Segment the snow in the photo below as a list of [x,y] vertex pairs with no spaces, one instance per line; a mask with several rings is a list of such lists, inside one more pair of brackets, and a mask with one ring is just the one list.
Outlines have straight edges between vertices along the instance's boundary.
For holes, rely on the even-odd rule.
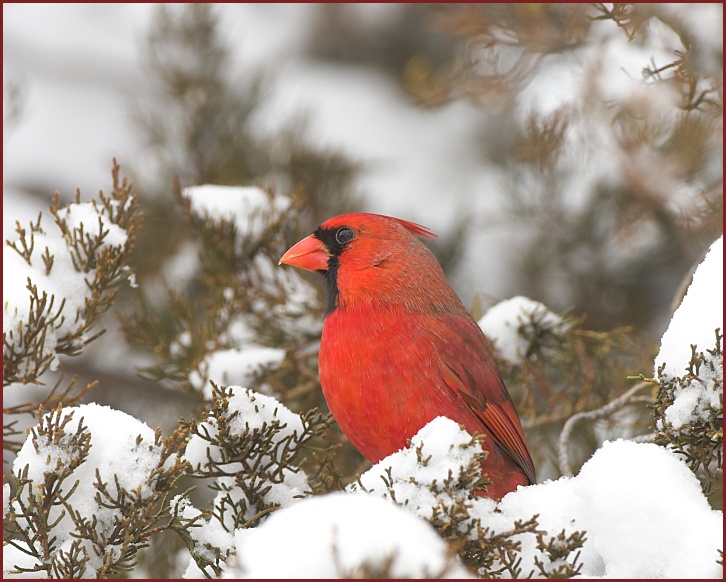
[[717,374],[710,375],[706,382],[692,381],[688,385],[677,392],[675,400],[664,412],[665,421],[676,430],[698,419],[705,421],[709,420],[708,407],[717,409],[722,405],[723,387],[722,359],[720,359],[720,368],[716,368]]
[[714,242],[693,274],[692,280],[683,298],[662,338],[660,350],[655,360],[655,375],[662,383],[685,375],[692,355],[692,346],[705,357],[706,364],[701,365],[698,376],[675,388],[675,400],[665,411],[665,421],[676,430],[691,422],[709,419],[708,409],[723,409],[723,358],[711,355],[706,350],[713,350],[716,340],[715,331],[718,327],[723,334],[723,236]]
[[[573,484],[573,493],[580,503],[582,528],[588,532],[589,541],[604,563],[603,576],[614,578],[678,578],[721,577],[721,568],[716,562],[719,548],[723,547],[723,513],[711,509],[694,474],[671,452],[654,444],[615,441],[604,445],[583,467]],[[592,568],[591,573],[595,575],[601,571]]]
[[[182,195],[189,200],[191,212],[202,220],[227,221],[235,226],[237,244],[241,245],[259,239],[265,229],[290,207],[291,201],[286,195],[271,195],[257,187],[233,187],[206,184],[182,189]],[[219,341],[233,346],[208,352],[197,369],[190,374],[189,381],[194,388],[202,391],[206,399],[212,399],[211,380],[220,385],[238,384],[246,385],[252,382],[254,373],[264,366],[273,366],[282,362],[285,356],[285,350],[254,344],[254,333],[243,319],[235,318],[230,323],[227,330],[222,332]],[[180,353],[192,338],[184,337],[185,331],[172,346],[172,351]],[[269,265],[264,263],[266,257],[255,257],[255,263],[263,274],[270,273]],[[294,311],[297,306],[296,299],[299,295],[291,292],[289,305]],[[231,302],[234,297],[234,289],[226,289],[225,298]],[[179,267],[175,266],[173,272],[184,272]],[[277,277],[277,271],[273,271],[271,277]]]
[[[257,187],[240,187],[220,186],[207,184],[183,189],[181,194],[189,200],[191,212],[202,220],[226,221],[235,225],[236,245],[250,244],[259,239],[270,224],[279,220],[281,215],[289,209],[291,201],[287,196],[277,194],[271,195]],[[218,339],[226,347],[208,352],[198,366],[189,376],[189,381],[194,388],[202,391],[206,399],[212,399],[211,380],[220,385],[247,385],[251,383],[255,374],[261,367],[278,365],[284,360],[285,350],[258,345],[254,341],[255,333],[243,318],[235,316],[221,333]],[[276,307],[279,315],[305,313],[305,304],[310,304],[314,299],[314,290],[295,274],[284,274],[273,266],[268,257],[260,255],[254,257],[254,265],[261,279],[257,282],[261,288],[269,281],[282,281],[287,289],[288,302]],[[192,339],[183,334],[171,345],[172,353],[181,353]],[[182,279],[190,273],[184,273],[181,260],[172,270],[171,278]],[[234,298],[234,289],[226,289],[224,293],[226,300],[231,303]]]
[[544,304],[522,296],[518,296],[502,301],[490,308],[478,322],[482,330],[497,350],[499,355],[512,364],[520,364],[528,352],[532,342],[538,335],[535,331],[545,329],[561,333],[567,330],[561,317],[549,310]]
[[655,360],[656,373],[660,365],[665,364],[664,374],[670,377],[682,375],[691,359],[691,344],[696,345],[697,351],[704,352],[715,345],[715,329],[719,327],[723,333],[723,235],[711,245],[704,258],[694,273],[692,280],[680,305],[676,310],[662,338],[660,350]]
[[8,483],[3,483],[3,517],[5,518],[10,508],[10,502],[9,498],[10,492],[10,487]]
[[[424,520],[439,501],[447,502],[440,486],[437,500],[429,494],[431,485],[456,476],[457,468],[474,461],[473,454],[480,451],[453,421],[438,417],[413,437],[413,447],[392,454],[360,477],[368,493],[355,486],[348,491],[304,498],[272,495],[283,504],[257,527],[236,531],[233,536],[212,519],[191,531],[200,552],[206,544],[234,552],[224,568],[224,577],[330,577],[366,566],[380,566],[392,555],[391,572],[394,576],[420,577],[441,572],[447,565],[446,544]],[[496,533],[511,529],[514,522],[538,515],[539,526],[551,535],[585,530],[587,537],[579,557],[584,578],[672,578],[721,577],[721,568],[716,562],[723,541],[722,512],[711,509],[695,476],[673,452],[656,445],[619,440],[605,443],[575,476],[517,489],[497,504],[488,498],[470,499],[471,514]],[[89,404],[66,410],[75,414],[66,427],[67,434],[74,433],[82,416],[92,439],[89,457],[73,473],[62,490],[71,495],[69,502],[85,517],[96,516],[103,528],[112,526],[114,510],[97,505],[94,472],[98,468],[104,481],[111,483],[114,473],[128,490],[140,486],[142,496],[150,494],[150,474],[161,458],[152,430],[142,422],[104,406]],[[230,415],[236,413],[235,432],[278,420],[287,425],[280,435],[302,430],[298,416],[272,398],[236,388],[230,402]],[[35,447],[29,436],[12,467],[15,472],[27,465],[32,483],[44,483],[44,473],[70,461],[64,439],[57,446],[36,438]],[[533,534],[521,534],[523,574],[535,569],[534,558],[543,559]],[[201,514],[185,498],[173,500],[182,518],[195,519]],[[70,520],[66,514],[56,527],[59,548],[70,539]],[[4,573],[22,558],[15,549],[4,548]],[[390,466],[390,479],[399,506],[390,500],[389,488],[380,478]],[[450,562],[446,577],[467,577],[461,566]],[[418,446],[426,465],[416,464]],[[78,485],[71,494],[69,489],[77,479]]]
[[[275,436],[274,443],[278,443],[295,435],[300,436],[304,430],[300,417],[274,398],[239,386],[228,386],[231,393],[229,400],[229,409],[227,414],[231,433],[240,434],[248,430],[254,432],[262,429],[273,424],[279,424],[279,430]],[[194,467],[207,465],[207,456],[217,460],[221,459],[218,448],[208,444],[200,435],[192,435],[187,446],[185,457]],[[203,434],[207,433],[214,437],[217,433],[218,420],[211,416],[209,420],[199,424],[199,432]]]
[[266,424],[278,421],[285,430],[280,433],[281,437],[290,435],[296,432],[301,436],[303,429],[300,417],[272,397],[262,394],[255,394],[251,391],[235,387],[235,392],[230,400],[230,410],[239,411],[239,415],[231,421],[231,429],[240,432],[248,428],[253,431],[261,429]]
[[[211,547],[217,547],[225,553],[232,550],[234,546],[234,538],[221,522],[213,518],[204,519],[202,512],[195,508],[188,499],[177,496],[172,500],[172,504],[179,516],[186,520],[195,521],[195,526],[190,529],[190,535],[195,544],[195,553],[211,560],[215,557]],[[191,564],[197,564],[192,560]]]
[[[466,490],[452,491],[452,487],[446,487],[444,482],[457,483],[461,474],[482,452],[481,444],[472,444],[472,437],[455,422],[445,417],[437,417],[420,430],[411,440],[411,446],[396,452],[383,459],[360,476],[359,481],[348,486],[348,490],[352,492],[363,490],[375,495],[391,498],[426,519],[431,518],[440,508],[451,504],[457,499],[466,498],[470,492]],[[494,502],[487,499],[484,503],[490,503],[493,509]],[[427,459],[424,466],[418,458]]]
[[[63,409],[62,417],[74,416],[64,428],[67,435],[73,434],[81,423],[91,435],[91,447],[89,455],[73,475],[80,482],[74,493],[73,503],[83,516],[89,517],[103,513],[93,499],[95,492],[95,470],[99,471],[103,481],[108,482],[117,473],[120,486],[129,490],[142,486],[142,495],[146,496],[150,491],[148,479],[152,469],[159,465],[160,449],[154,443],[154,431],[144,423],[125,413],[106,406],[91,403]],[[29,465],[28,477],[33,481],[39,483],[43,482],[45,472],[55,470],[57,464],[66,465],[70,462],[68,441],[64,440],[59,444],[46,443],[43,438],[29,436],[17,456],[13,465],[15,470]],[[106,430],[113,425],[113,431]]]
[[265,366],[273,366],[282,362],[285,356],[285,351],[281,349],[258,346],[248,343],[242,349],[234,348],[210,352],[205,357],[199,366],[199,370],[191,373],[189,379],[192,386],[196,389],[202,391],[206,399],[211,400],[212,396],[212,387],[210,381],[214,381],[218,385],[248,385],[253,379],[254,373]]
[[[65,435],[55,442],[50,442],[47,437],[31,432],[13,462],[13,471],[15,475],[27,467],[30,486],[22,489],[22,497],[27,506],[28,495],[39,496],[46,483],[45,474],[80,463],[59,486],[60,493],[67,497],[68,503],[84,518],[97,520],[99,532],[108,537],[114,532],[115,519],[123,517],[119,510],[105,506],[95,499],[98,493],[96,471],[113,496],[117,494],[116,482],[128,492],[137,491],[143,499],[153,492],[154,480],[152,473],[159,465],[161,457],[161,447],[155,443],[155,433],[146,424],[125,413],[106,406],[91,403],[63,409],[59,420],[57,412],[49,413],[44,418],[62,422],[73,415],[63,427]],[[60,505],[50,511],[49,522],[58,521],[53,530],[56,540],[54,551],[67,550],[74,538],[75,528],[71,517]],[[71,438],[78,430],[81,424],[90,438],[90,448],[86,459],[78,456],[78,449],[71,444]],[[91,557],[90,570],[101,566],[100,559],[91,547],[90,542],[86,542],[86,549]],[[17,501],[10,506],[17,514],[22,512]],[[25,522],[20,518],[21,525]]]
[[[522,488],[506,496],[500,504],[501,516],[494,516],[499,528],[510,526],[513,521],[539,514],[539,524],[553,536],[564,529],[568,534],[576,530],[586,530],[587,538],[581,556],[583,577],[616,578],[676,578],[721,577],[721,568],[716,562],[719,548],[723,545],[722,511],[711,510],[695,476],[675,454],[657,445],[619,440],[605,443],[582,468],[577,476]],[[524,572],[534,564],[534,558],[539,555],[532,535],[523,539],[523,558]]]
[[262,189],[255,187],[235,187],[212,185],[206,185],[190,187],[182,189],[182,195],[190,201],[192,212],[202,218],[208,218],[217,221],[225,220],[235,225],[237,229],[237,234],[240,239],[251,237],[258,238],[274,216],[287,210],[290,204],[290,199],[282,195],[278,195],[271,197]]
[[[4,316],[4,334],[15,329],[27,322],[27,313],[30,306],[30,294],[27,288],[28,279],[37,287],[39,297],[45,292],[49,296],[55,296],[54,311],[59,310],[64,299],[63,311],[68,316],[54,327],[58,337],[75,330],[75,313],[84,309],[84,298],[89,294],[84,275],[74,269],[65,239],[59,234],[49,234],[37,233],[33,235],[34,247],[29,264],[13,249],[7,245],[3,246]],[[51,271],[48,275],[41,257],[47,251],[50,255],[55,257]]]
[[[91,203],[71,203],[67,207],[59,209],[56,220],[49,226],[44,226],[42,218],[39,232],[33,232],[29,225],[21,226],[26,231],[25,240],[30,250],[27,262],[17,251],[6,244],[3,249],[3,332],[17,338],[32,321],[29,284],[36,286],[39,299],[46,293],[49,300],[53,299],[52,308],[46,308],[45,314],[51,321],[44,341],[43,354],[50,359],[50,371],[57,369],[59,361],[54,349],[60,341],[82,329],[86,324],[84,317],[86,302],[92,300],[92,292],[89,286],[94,280],[96,272],[82,273],[75,267],[71,233],[82,231],[100,242],[100,247],[118,247],[126,244],[127,234],[124,229],[111,222],[106,209]],[[8,240],[22,250],[21,236],[17,232]],[[43,259],[47,255],[53,257],[52,267],[48,269]],[[69,233],[65,235],[60,225],[64,221]]]
[[[358,578],[365,567],[378,572],[390,561],[390,577],[416,578],[427,577],[446,577],[471,578],[463,568],[455,563],[449,564],[446,544],[429,524],[409,512],[386,501],[364,494],[348,494],[339,492],[302,500],[285,509],[276,512],[257,528],[249,530],[238,530],[235,535],[237,551],[232,566],[228,566],[223,573],[224,578],[330,578],[343,577],[346,573]],[[300,524],[305,524],[306,535],[299,536]]]
[[27,578],[46,578],[45,571],[30,573],[14,574],[16,568],[22,568],[31,569],[40,564],[39,561],[35,558],[27,553],[28,544],[21,543],[17,544],[23,549],[19,549],[14,546],[9,545],[3,546],[3,577],[12,578],[20,577]]
[[[82,276],[74,271],[69,272],[61,283],[63,288],[56,291],[55,282],[42,271],[30,265],[9,247],[5,246],[3,250],[3,281],[13,280],[13,285],[4,283],[3,304],[3,333],[18,338],[30,321],[30,294],[27,288],[29,278],[37,288],[40,299],[46,293],[49,300],[58,293],[58,298],[53,301],[51,314],[56,314],[61,307],[69,313],[75,313],[82,308],[82,304],[74,303],[73,299],[83,298],[85,282]],[[59,363],[54,349],[57,341],[67,333],[72,332],[71,319],[59,319],[57,324],[49,326],[42,352],[43,359],[50,358],[50,370],[57,369]],[[63,243],[62,239],[50,239],[39,235],[37,242],[45,248],[55,248],[54,244]],[[64,289],[72,292],[68,295],[71,299],[67,305],[62,302]]]
[[[505,496],[498,505],[491,499],[480,497],[469,499],[470,514],[497,533],[511,530],[517,520],[527,520],[536,514],[540,528],[555,536],[564,530],[567,536],[578,530],[586,532],[587,538],[580,556],[583,576],[595,578],[671,578],[720,577],[721,568],[716,562],[723,543],[722,512],[711,509],[695,476],[675,453],[657,445],[618,440],[605,443],[585,464],[577,476],[520,488]],[[467,446],[471,438],[452,421],[438,417],[412,438],[412,446],[385,458],[361,476],[360,481],[369,494],[391,499],[424,518],[429,518],[435,510],[466,498],[467,491],[444,492],[443,482],[452,476],[455,484],[462,468],[472,461],[477,447]],[[522,546],[522,573],[537,572],[534,558],[545,559],[533,534],[519,535]],[[424,442],[421,457],[428,459],[424,467],[417,460],[416,448]],[[360,491],[359,485],[352,485],[349,491]]]
[[103,210],[99,212],[99,208],[92,202],[70,204],[68,207],[59,209],[57,215],[59,219],[65,221],[70,231],[83,229],[85,233],[103,239],[102,245],[110,247],[123,247],[127,241],[127,235],[125,230],[117,225],[109,222],[102,219],[104,212]]
[[[289,466],[277,471],[284,455],[294,452],[298,446],[296,439],[304,433],[304,427],[301,418],[272,397],[237,386],[231,386],[225,418],[217,418],[212,414],[197,426],[196,434],[191,435],[183,457],[195,471],[214,474],[221,469],[227,474],[214,478],[214,488],[218,491],[212,503],[216,517],[199,520],[191,533],[195,543],[195,552],[210,558],[214,555],[211,547],[216,547],[225,555],[234,548],[233,534],[237,508],[242,502],[246,508],[242,520],[252,520],[270,503],[285,508],[307,494],[310,488],[305,471]],[[274,433],[269,438],[270,449],[251,447],[245,462],[251,467],[258,467],[253,474],[243,471],[239,462],[229,462],[218,443],[219,427],[223,422],[228,426],[228,434],[236,438],[244,435],[267,434],[274,426]],[[259,504],[246,496],[242,486],[248,487],[261,480],[268,482],[259,494]],[[192,518],[199,513],[187,500],[181,500],[180,506],[187,518]],[[201,574],[191,563],[191,571]],[[269,478],[274,474],[274,481]]]
[[[194,553],[210,560],[214,560],[214,552],[211,548],[218,548],[225,554],[234,548],[234,537],[221,522],[213,518],[204,518],[202,512],[195,508],[188,499],[178,496],[172,500],[172,505],[183,519],[194,521],[196,525],[190,529],[190,536],[194,542]],[[188,552],[184,552],[186,559],[190,559]],[[203,577],[202,571],[198,569],[199,577]],[[191,559],[191,564],[196,566],[196,562]]]

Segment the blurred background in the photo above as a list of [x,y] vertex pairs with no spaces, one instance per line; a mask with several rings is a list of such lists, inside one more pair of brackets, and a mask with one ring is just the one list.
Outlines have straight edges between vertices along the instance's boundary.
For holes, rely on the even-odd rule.
[[[329,216],[353,209],[388,214],[424,224],[440,235],[431,245],[461,298],[478,316],[497,301],[521,294],[584,319],[584,327],[597,333],[628,327],[631,359],[618,373],[650,375],[659,342],[692,268],[722,231],[722,4],[189,4],[3,4],[3,236],[10,239],[18,219],[23,225],[47,208],[56,190],[68,202],[79,188],[84,200],[110,188],[113,158],[133,181],[145,216],[133,259],[147,311],[159,308],[166,290],[188,286],[199,260],[173,192],[175,180],[183,187],[197,184],[260,185],[298,196],[304,203],[286,242],[292,243]],[[126,348],[118,324],[109,317],[109,332],[66,366],[70,373],[102,381],[90,398],[120,408],[155,426],[171,426],[196,402],[187,390],[134,375],[134,368],[156,364],[160,351]],[[623,383],[602,396],[603,401],[625,389]]]

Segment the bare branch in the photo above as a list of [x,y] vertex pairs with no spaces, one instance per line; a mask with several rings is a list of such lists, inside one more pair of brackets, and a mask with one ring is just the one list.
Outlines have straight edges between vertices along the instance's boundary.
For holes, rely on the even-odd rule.
[[604,418],[625,407],[634,403],[639,403],[640,401],[635,402],[634,397],[636,393],[646,387],[652,386],[652,383],[646,382],[640,382],[618,398],[597,409],[578,413],[569,418],[566,422],[559,437],[558,455],[559,465],[562,474],[569,477],[573,477],[573,472],[570,461],[569,454],[569,443],[572,432],[575,426],[582,421],[593,421]]

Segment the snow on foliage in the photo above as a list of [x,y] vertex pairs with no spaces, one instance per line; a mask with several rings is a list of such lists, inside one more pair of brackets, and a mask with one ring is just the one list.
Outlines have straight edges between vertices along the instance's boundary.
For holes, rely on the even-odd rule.
[[[209,400],[212,396],[211,381],[221,385],[242,385],[267,390],[267,385],[252,385],[258,372],[277,368],[286,357],[285,350],[265,343],[258,335],[260,328],[279,327],[280,331],[296,335],[308,328],[318,333],[321,324],[311,325],[311,306],[318,304],[315,288],[294,272],[277,268],[278,250],[270,241],[280,236],[281,225],[288,220],[292,201],[289,197],[252,186],[236,187],[207,184],[182,189],[182,199],[187,205],[192,224],[215,232],[214,243],[220,245],[219,252],[226,253],[225,268],[236,263],[238,272],[232,274],[232,279],[224,282],[223,298],[201,317],[208,325],[200,330],[183,328],[168,349],[172,358],[183,360],[186,353],[193,354],[193,368],[185,370],[190,386]],[[197,358],[200,348],[204,350],[202,359]]]
[[290,205],[290,199],[285,196],[277,195],[272,197],[263,190],[256,187],[237,187],[214,185],[207,184],[198,186],[189,187],[182,190],[182,195],[190,201],[192,212],[202,218],[207,218],[217,221],[226,221],[235,225],[239,238],[259,238],[275,217],[287,210]]
[[[102,249],[119,252],[127,244],[127,231],[115,223],[108,206],[94,203],[77,202],[56,210],[53,226],[45,231],[38,221],[26,229],[18,225],[17,236],[9,240],[9,244],[3,247],[3,332],[11,343],[29,333],[38,305],[31,300],[33,285],[37,290],[37,298],[47,295],[49,303],[46,309],[48,325],[45,332],[42,357],[49,360],[49,370],[56,370],[59,364],[56,349],[69,338],[78,336],[73,343],[83,342],[82,334],[87,325],[86,316],[87,305],[94,300],[94,285],[99,273],[94,269],[85,269],[85,263],[94,259]],[[118,206],[119,200],[109,200],[110,207]],[[90,254],[83,253],[90,248]]]
[[30,433],[13,463],[13,472],[23,484],[9,504],[9,511],[14,513],[20,528],[38,532],[40,527],[26,509],[36,504],[51,504],[43,525],[52,527],[52,540],[48,547],[43,547],[42,538],[35,537],[33,548],[24,542],[4,548],[4,575],[10,575],[15,564],[28,566],[28,556],[20,564],[15,560],[22,552],[21,547],[42,557],[47,552],[46,563],[63,560],[74,554],[84,553],[90,558],[86,566],[85,576],[94,576],[103,566],[107,555],[119,552],[120,548],[111,543],[107,546],[80,531],[79,524],[93,524],[92,530],[104,540],[113,540],[119,522],[124,520],[122,503],[116,504],[112,500],[130,496],[142,500],[150,497],[155,487],[156,469],[160,464],[162,451],[153,431],[146,424],[123,412],[93,403],[47,413]]
[[[259,527],[251,530],[236,530],[237,552],[223,573],[223,577],[236,578],[323,578],[352,577],[419,578],[423,577],[472,578],[449,554],[446,544],[429,524],[405,510],[383,500],[369,495],[337,492],[305,499],[275,513]],[[300,536],[300,528],[304,523],[306,531],[304,536]]]
[[655,360],[655,372],[659,385],[658,405],[654,413],[657,436],[665,441],[683,456],[694,471],[702,470],[705,477],[705,488],[709,491],[713,476],[722,470],[723,380],[723,237],[720,237],[711,247],[693,274],[691,283],[662,338],[659,353]]
[[[654,444],[619,441],[605,443],[583,467],[577,476],[523,488],[505,497],[500,504],[501,516],[494,515],[492,519],[507,524],[514,520],[537,512],[540,525],[552,533],[563,530],[567,533],[574,529],[584,530],[587,536],[580,558],[583,564],[581,574],[586,577],[633,578],[721,577],[721,567],[716,563],[723,543],[722,512],[711,510],[694,475],[674,454]],[[522,555],[525,571],[539,553],[532,538],[524,538]]]
[[[273,509],[290,505],[294,500],[307,494],[311,490],[305,472],[295,465],[304,443],[316,430],[311,426],[316,422],[311,416],[301,417],[273,398],[238,386],[214,390],[214,408],[195,427],[186,447],[183,459],[190,463],[192,472],[198,477],[212,479],[211,488],[217,492],[212,503],[212,515],[197,524],[191,535],[195,543],[193,555],[213,564],[223,558],[234,548],[233,531],[258,524]],[[185,500],[181,500],[180,508],[188,519],[193,519],[199,512]]]
[[[194,468],[209,467],[209,460],[218,461],[223,458],[221,451],[206,438],[207,434],[213,438],[218,432],[218,425],[221,420],[227,424],[230,432],[240,434],[264,430],[268,426],[278,427],[272,441],[273,448],[280,453],[277,445],[303,435],[303,426],[300,416],[294,413],[281,403],[272,397],[237,386],[228,386],[231,395],[228,399],[229,405],[227,413],[223,419],[210,415],[207,420],[197,425],[197,433],[190,438],[184,457]],[[262,453],[265,462],[272,461],[263,450]]]
[[[190,533],[199,553],[232,552],[221,572],[222,577],[327,577],[349,575],[400,577],[467,577],[467,572],[449,555],[445,541],[425,522],[445,506],[465,501],[471,517],[493,534],[511,531],[514,524],[537,516],[538,528],[514,536],[521,543],[520,566],[523,575],[537,571],[537,562],[547,562],[539,533],[568,535],[585,531],[585,542],[576,558],[584,577],[623,578],[721,577],[717,550],[723,546],[722,512],[711,510],[694,475],[674,453],[656,445],[619,441],[605,443],[574,477],[520,488],[498,503],[451,486],[468,478],[462,469],[477,464],[482,447],[452,421],[438,417],[413,437],[411,446],[391,455],[362,475],[360,483],[347,491],[298,500],[305,495],[306,481],[302,472],[288,473],[267,493],[280,508],[252,529],[214,518],[198,521]],[[66,409],[63,418],[73,414],[56,438],[48,439],[42,425],[31,433],[12,466],[15,472],[27,469],[28,484],[5,510],[20,515],[29,495],[37,495],[51,474],[69,470],[69,478],[60,481],[61,492],[78,513],[76,520],[92,520],[109,539],[120,509],[98,503],[97,473],[113,495],[121,488],[145,498],[154,486],[153,472],[162,456],[154,434],[143,422],[107,407],[92,404]],[[235,387],[230,395],[226,430],[243,433],[274,425],[280,429],[263,455],[274,456],[290,447],[305,429],[302,419],[272,398]],[[61,556],[73,542],[74,519],[58,505],[48,514],[56,541],[51,551]],[[225,464],[223,453],[195,434],[187,446],[187,459],[198,469],[213,460]],[[4,573],[9,576],[14,565],[33,567],[33,559],[22,556],[20,543],[4,547]],[[181,517],[193,522],[201,513],[180,496],[173,503]],[[101,566],[101,557],[86,539],[80,544],[92,556],[86,576]],[[241,491],[230,476],[226,488],[222,489],[214,505]],[[90,445],[81,456],[71,441],[77,435],[88,435]],[[213,436],[219,424],[212,416],[199,430]],[[194,563],[187,569],[187,577],[202,575]],[[225,463],[230,475],[236,470],[236,461]],[[59,424],[53,412],[44,421]]]
[[692,354],[691,345],[695,345],[697,351],[703,352],[713,347],[715,338],[714,332],[717,328],[723,330],[723,235],[712,244],[703,260],[694,272],[691,283],[680,305],[675,312],[662,338],[660,350],[655,360],[656,374],[661,365],[666,365],[660,373],[661,378],[679,376],[688,366]]
[[99,233],[104,233],[101,237],[103,246],[122,247],[127,243],[127,232],[116,224],[112,223],[103,208],[98,206],[92,202],[85,203],[72,203],[68,207],[59,209],[56,214],[58,219],[66,222],[67,226],[70,230],[79,229],[83,229],[93,234],[93,230],[97,227]]
[[[45,293],[50,297],[55,297],[53,313],[57,311],[61,314],[48,329],[43,356],[53,358],[49,369],[56,370],[59,362],[55,352],[55,347],[62,337],[73,333],[77,326],[76,318],[83,312],[86,296],[90,294],[84,274],[75,270],[65,239],[61,234],[36,233],[34,237],[34,247],[29,262],[25,260],[9,246],[3,246],[3,301],[4,305],[3,332],[20,334],[30,315],[28,308],[30,304],[27,286],[28,281],[37,287],[39,295]],[[42,259],[44,253],[54,256],[53,269],[48,274]]]
[[512,364],[520,364],[529,352],[532,342],[538,334],[538,330],[547,329],[562,333],[566,328],[561,317],[550,311],[544,304],[525,297],[517,296],[510,299],[502,301],[490,308],[478,322],[481,328],[497,350],[500,356]]
[[388,497],[407,507],[425,519],[430,519],[441,508],[441,504],[450,505],[458,499],[466,499],[470,494],[468,487],[464,489],[456,488],[457,483],[468,484],[463,475],[470,465],[480,460],[484,452],[479,442],[472,443],[472,437],[455,422],[445,417],[437,417],[420,430],[412,439],[409,447],[396,452],[383,459],[360,476],[359,480],[348,487],[351,492],[363,490],[375,495]]
[[[563,532],[565,538],[579,531],[586,534],[578,559],[581,576],[609,578],[654,578],[721,577],[718,551],[723,545],[722,512],[711,509],[695,476],[675,454],[657,445],[618,440],[605,443],[583,467],[577,476],[520,488],[504,497],[498,505],[489,498],[473,497],[468,498],[470,521],[476,519],[494,534],[511,531],[516,523],[537,516],[538,529],[515,536],[521,543],[521,574],[538,573],[537,560],[547,569],[553,568],[536,534],[541,530],[553,537]],[[467,465],[476,458],[468,434],[448,419],[437,418],[413,437],[411,446],[385,458],[361,476],[360,482],[371,495],[381,495],[428,519],[446,507],[466,499],[466,492],[444,487],[446,480],[455,482]],[[359,484],[348,489],[359,490]]]
[[[413,437],[411,446],[391,455],[366,472],[348,491],[299,500],[310,492],[308,478],[292,461],[308,428],[305,420],[271,397],[232,386],[225,408],[219,405],[195,427],[185,449],[196,476],[208,477],[217,489],[213,514],[203,514],[182,494],[172,503],[181,518],[197,525],[189,531],[196,554],[211,562],[233,551],[222,574],[229,577],[382,576],[468,575],[450,556],[445,543],[421,518],[441,522],[446,510],[465,506],[464,526],[476,520],[492,534],[514,531],[513,524],[538,516],[536,528],[518,533],[522,574],[557,571],[538,534],[586,535],[579,554],[566,557],[586,577],[722,577],[718,550],[723,547],[722,512],[710,509],[696,478],[679,455],[664,447],[620,441],[605,443],[574,477],[519,488],[497,504],[463,486],[475,479],[481,445],[448,419],[438,418]],[[722,5],[660,5],[654,9],[686,24],[682,37],[661,18],[652,18],[644,33],[626,42],[615,21],[594,21],[594,35],[573,54],[550,54],[516,96],[520,124],[588,106],[567,126],[554,180],[573,215],[581,212],[599,186],[632,182],[655,199],[670,196],[669,212],[693,214],[710,182],[722,182],[721,146],[706,143],[707,170],[692,176],[663,155],[665,139],[633,145],[612,137],[613,112],[627,111],[649,124],[675,125],[684,110],[671,86],[643,72],[645,67],[664,67],[680,54],[720,80],[722,65]],[[121,412],[90,404],[48,413],[28,437],[11,467],[17,478],[4,485],[3,513],[25,530],[5,537],[3,571],[42,566],[41,556],[57,565],[74,550],[90,557],[84,576],[93,576],[107,558],[113,561],[125,540],[102,547],[116,520],[143,517],[135,508],[126,515],[112,499],[121,490],[147,500],[156,484],[154,471],[162,457],[160,444],[147,425]],[[470,144],[481,141],[477,112],[461,103],[429,111],[412,110],[401,94],[368,72],[313,68],[303,60],[282,76],[273,96],[298,105],[310,99],[319,105],[318,140],[344,146],[359,159],[389,160],[364,177],[367,188],[392,215],[408,212],[413,204],[442,233],[452,217],[435,203],[441,192],[505,192],[509,185],[500,169],[482,166],[481,154]],[[688,435],[700,431],[721,450],[710,431],[722,421],[723,361],[715,329],[723,327],[722,241],[718,240],[706,257],[662,341],[655,374],[670,399],[656,427]],[[42,357],[57,369],[60,341],[85,326],[83,311],[93,285],[93,272],[79,269],[68,238],[84,229],[107,249],[126,245],[128,232],[108,219],[107,209],[78,203],[55,213],[68,230],[33,229],[33,244],[20,250],[4,249],[4,333],[17,336],[29,320],[27,278],[53,301]],[[290,208],[290,201],[257,188],[206,186],[185,189],[183,195],[198,218],[233,223],[238,242],[262,238],[263,229]],[[281,350],[253,345],[246,334],[236,335],[229,326],[223,349],[208,352],[191,383],[210,397],[208,380],[247,383],[256,368],[281,361]],[[529,321],[538,314],[555,328],[562,320],[526,298],[516,298],[492,308],[479,323],[509,363],[520,363],[528,350]],[[33,157],[39,148],[47,147],[47,160],[76,176],[88,175],[88,162],[76,166],[65,149],[37,136],[12,149],[22,170],[18,183],[31,181],[48,164]],[[254,257],[261,285],[288,277],[288,301],[266,309],[275,317],[305,314],[313,289],[297,276],[278,271],[267,256]],[[610,266],[656,248],[657,231],[643,225],[613,239],[603,251]],[[37,39],[64,28],[45,18],[17,18]],[[253,26],[251,48],[258,51],[280,26]],[[488,281],[507,281],[490,273],[511,258],[493,245]],[[298,12],[292,20],[272,16],[287,23],[282,37],[303,37]],[[91,521],[101,538],[72,537]],[[63,104],[68,112],[86,107],[76,94]],[[547,193],[544,180],[525,184],[536,195]],[[183,349],[192,332],[183,329],[174,348]],[[691,94],[711,91],[701,78]],[[39,570],[23,576],[59,574],[57,570]],[[58,104],[48,90],[35,94]],[[48,128],[69,116],[54,114]],[[279,106],[268,116],[283,119]],[[575,258],[587,263],[591,257],[585,252]],[[186,575],[202,574],[191,566]],[[67,141],[68,130],[56,133]],[[291,92],[290,79],[300,84]]]

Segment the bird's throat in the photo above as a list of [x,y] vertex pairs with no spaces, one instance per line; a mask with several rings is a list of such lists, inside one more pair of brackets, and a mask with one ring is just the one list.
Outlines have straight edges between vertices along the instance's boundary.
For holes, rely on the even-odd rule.
[[325,315],[326,317],[338,307],[340,293],[337,281],[338,274],[339,260],[337,256],[332,255],[328,261],[328,270],[323,273],[327,295],[327,306]]

